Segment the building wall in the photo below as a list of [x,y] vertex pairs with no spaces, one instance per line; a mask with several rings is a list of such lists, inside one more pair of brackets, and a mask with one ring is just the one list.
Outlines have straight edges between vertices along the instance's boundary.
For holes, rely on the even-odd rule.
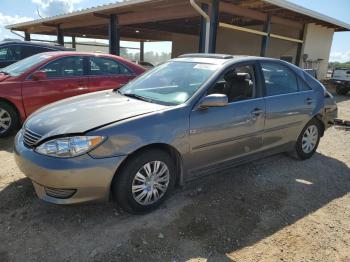
[[171,57],[174,58],[186,53],[198,53],[199,42],[199,38],[200,37],[196,36],[181,34],[173,34],[172,37],[172,53]]
[[[103,53],[107,53],[109,52],[109,48],[108,45],[102,45],[97,43],[91,42],[90,45],[82,45],[78,43],[76,45],[76,51],[81,52],[92,52]],[[65,47],[71,48],[72,46],[72,44],[70,43],[65,43]],[[96,45],[93,45],[94,44]]]
[[[303,53],[308,55],[311,60],[323,59],[318,68],[318,75],[319,79],[325,79],[327,71],[330,53],[333,38],[334,30],[314,24],[309,24],[306,28],[304,38]],[[248,55],[259,56],[260,53],[262,37],[260,36],[244,32],[223,28],[218,28],[217,45],[217,53],[224,53],[236,55]],[[272,38],[271,37],[267,54],[268,57],[279,58],[286,56],[292,57],[293,64],[295,62],[297,53],[298,43]],[[173,42],[172,57],[176,57],[185,53],[198,52],[198,47],[199,37],[197,36],[174,34],[172,40]],[[271,29],[272,33],[278,34],[289,37],[296,38],[300,38],[300,31],[296,29],[286,27],[274,24]],[[262,26],[249,27],[251,28],[262,31]],[[306,64],[303,63],[299,66],[306,68]]]
[[[223,53],[235,55],[246,55],[259,56],[261,47],[262,36],[244,32],[223,28],[218,28],[217,43],[217,53]],[[199,38],[198,36],[194,36],[178,34],[173,34],[172,41],[173,41],[172,56],[173,58],[185,53],[198,52]],[[281,58],[281,56],[291,56],[294,63],[297,51],[297,44],[295,43],[277,39],[270,39],[270,43],[267,55],[268,57]],[[272,33],[281,34],[289,37],[293,37],[297,38],[299,36],[299,32],[294,30],[290,30],[289,33],[283,33],[283,28],[277,25],[272,25]],[[262,31],[262,26],[249,27],[253,29]]]
[[[313,24],[307,24],[306,31],[304,39],[303,53],[308,55],[308,60],[313,60],[324,59],[320,62],[318,70],[318,79],[324,79],[327,73],[330,54],[333,38],[334,30],[319,25]],[[305,67],[307,65],[301,65]],[[313,67],[317,67],[314,64]]]

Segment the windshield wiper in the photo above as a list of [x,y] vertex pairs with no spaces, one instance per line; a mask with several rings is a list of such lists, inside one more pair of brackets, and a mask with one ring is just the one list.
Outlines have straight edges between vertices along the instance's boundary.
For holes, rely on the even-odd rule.
[[143,101],[149,102],[151,103],[154,101],[152,100],[147,98],[136,94],[130,93],[123,93],[119,91],[117,92],[127,97],[133,98],[136,99]]
[[4,71],[0,71],[0,73],[2,73],[6,75],[10,75],[8,72]]

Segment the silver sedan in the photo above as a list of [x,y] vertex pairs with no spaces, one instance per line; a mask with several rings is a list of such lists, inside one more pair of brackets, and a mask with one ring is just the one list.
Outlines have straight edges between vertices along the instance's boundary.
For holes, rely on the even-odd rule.
[[84,95],[60,101],[43,108],[30,117],[16,136],[15,145],[15,155],[18,166],[32,181],[38,196],[46,201],[58,204],[70,204],[91,201],[114,199],[129,212],[146,212],[159,206],[177,185],[181,185],[198,177],[276,153],[289,152],[301,160],[309,159],[315,152],[321,137],[337,115],[337,105],[322,84],[294,65],[279,60],[255,57],[237,57],[228,55],[188,54],[172,60],[153,69],[118,90],[113,90]]

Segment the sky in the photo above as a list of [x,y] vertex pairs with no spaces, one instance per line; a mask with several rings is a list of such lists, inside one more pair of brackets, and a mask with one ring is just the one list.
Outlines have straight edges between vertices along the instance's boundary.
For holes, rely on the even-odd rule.
[[[1,5],[0,16],[0,41],[5,38],[16,38],[16,36],[9,31],[5,29],[5,25],[27,21],[40,18],[39,15],[43,17],[51,16],[65,13],[96,6],[116,2],[116,0],[32,0],[0,0]],[[327,0],[289,0],[289,1],[345,22],[350,24],[350,0],[335,0],[331,1]],[[333,61],[345,62],[350,61],[350,32],[337,32],[334,36],[330,60]],[[164,51],[170,52],[171,47],[171,43],[167,42],[168,43],[146,43],[145,51],[151,50]],[[122,46],[136,47],[137,43],[132,43],[122,42]]]

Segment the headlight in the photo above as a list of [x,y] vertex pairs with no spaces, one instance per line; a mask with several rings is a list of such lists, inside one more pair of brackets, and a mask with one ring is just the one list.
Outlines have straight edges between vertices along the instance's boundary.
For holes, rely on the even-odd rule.
[[99,136],[77,136],[73,137],[58,138],[51,140],[42,144],[35,149],[37,153],[50,156],[62,158],[68,158],[78,156],[83,154],[87,152],[101,144],[105,139],[105,137]]

